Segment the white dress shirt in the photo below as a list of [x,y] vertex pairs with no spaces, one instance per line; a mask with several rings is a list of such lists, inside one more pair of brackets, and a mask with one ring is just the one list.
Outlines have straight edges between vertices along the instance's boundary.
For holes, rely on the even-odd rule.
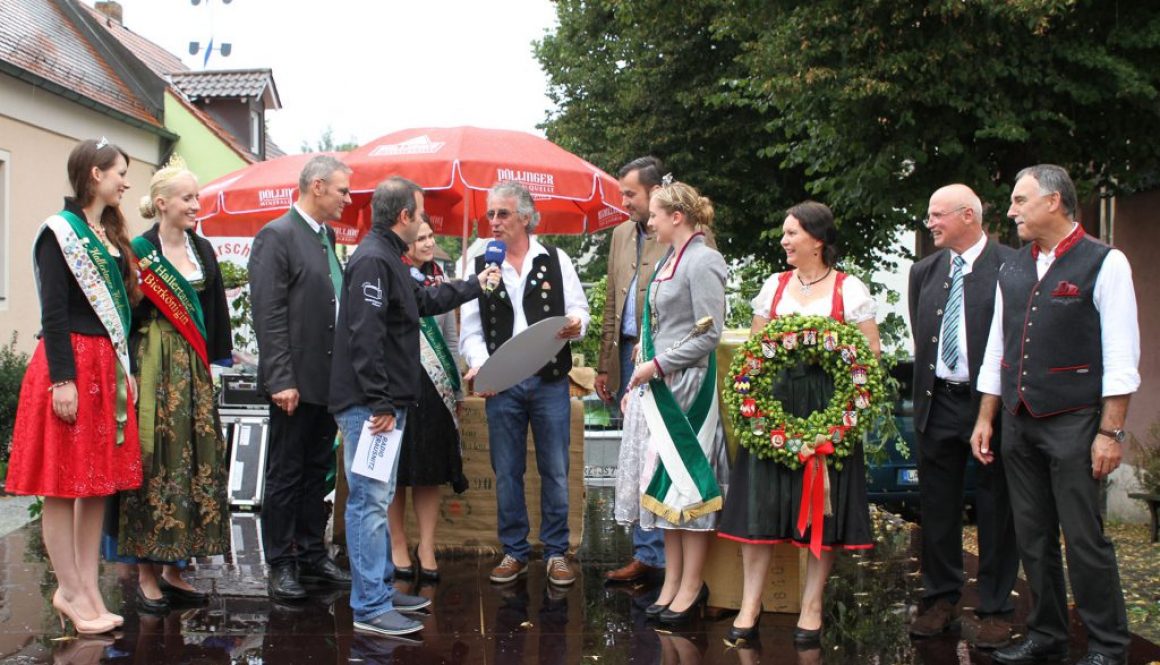
[[[523,308],[523,292],[535,257],[547,254],[547,250],[535,239],[531,238],[519,272],[510,264],[510,255],[501,266],[502,279],[514,312],[513,337],[527,328],[528,324]],[[483,365],[490,355],[485,342],[479,310],[479,300],[473,300],[461,306],[460,352],[470,368],[477,368]],[[580,339],[585,335],[590,318],[588,301],[572,262],[565,253],[557,248],[564,291],[565,315],[577,317],[581,321]],[[463,279],[474,279],[474,261],[467,265],[468,274]]]
[[[1094,289],[1094,304],[1100,316],[1103,372],[1102,381],[1102,397],[1133,394],[1140,385],[1139,365],[1140,347],[1136,300],[1130,266],[1126,257],[1121,251],[1113,248],[1106,256],[1099,270]],[[1003,355],[1004,333],[1002,326],[1003,299],[1001,290],[997,284],[993,319],[977,386],[980,392],[993,395],[1001,395],[1000,363]],[[1037,276],[1041,280],[1056,258],[1054,247],[1049,251],[1040,251],[1036,261]],[[1056,334],[1066,334],[1065,330]],[[1073,224],[1073,233],[1077,225]]]
[[[978,258],[986,246],[988,240],[986,234],[982,234],[977,242],[960,255],[964,261],[961,271],[964,282],[963,299],[963,306],[959,308],[957,333],[958,343],[958,356],[955,369],[951,370],[946,364],[942,357],[943,339],[940,328],[935,375],[941,380],[957,383],[969,383],[970,379],[969,373],[967,339],[965,278],[973,271],[973,264]],[[957,255],[951,250],[951,259],[948,263],[948,285],[953,269],[953,257]]]

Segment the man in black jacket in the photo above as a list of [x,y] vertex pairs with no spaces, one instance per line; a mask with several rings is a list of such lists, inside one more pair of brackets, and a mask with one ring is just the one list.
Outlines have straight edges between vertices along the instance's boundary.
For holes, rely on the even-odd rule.
[[334,250],[335,233],[325,222],[339,219],[349,201],[349,167],[331,156],[317,156],[305,165],[299,177],[300,198],[285,215],[264,226],[255,238],[249,263],[254,325],[259,348],[259,389],[271,400],[270,431],[262,512],[262,534],[266,559],[270,569],[270,595],[281,600],[303,600],[307,595],[298,578],[349,587],[351,577],[326,555],[324,543],[326,478],[335,468],[334,439],[337,426],[328,411],[330,367],[341,273]]
[[[922,550],[923,610],[909,628],[912,635],[923,638],[944,632],[958,617],[958,604],[964,583],[962,551],[962,514],[965,470],[971,452],[969,443],[981,397],[975,385],[987,340],[999,268],[1015,251],[987,238],[981,226],[982,208],[980,198],[965,185],[951,185],[938,189],[930,198],[926,223],[938,251],[912,266],[909,281],[909,313],[915,348],[913,392],[922,518]],[[998,649],[1010,641],[1010,624],[1005,616],[1013,610],[1012,592],[1018,569],[1014,525],[1003,467],[997,455],[996,464],[980,468],[977,475],[976,508],[979,537],[978,605],[974,610],[980,621],[966,634],[976,646]]]
[[395,491],[394,473],[386,483],[351,471],[364,425],[369,422],[370,433],[379,434],[406,427],[407,408],[417,405],[420,389],[420,317],[443,313],[479,296],[483,282],[499,270],[493,269],[468,282],[456,281],[420,288],[401,258],[418,233],[423,213],[423,193],[414,182],[394,176],[377,187],[372,198],[372,228],[351,257],[345,272],[330,380],[330,406],[345,439],[344,456],[349,492],[345,515],[353,584],[351,599],[355,629],[386,635],[400,635],[420,631],[422,624],[400,613],[417,611],[430,604],[429,599],[395,592],[392,582],[394,575],[386,513]]

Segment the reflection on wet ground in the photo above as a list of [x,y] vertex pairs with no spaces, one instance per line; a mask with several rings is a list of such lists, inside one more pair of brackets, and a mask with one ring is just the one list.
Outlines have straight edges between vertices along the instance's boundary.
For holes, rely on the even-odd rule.
[[[262,567],[252,551],[200,565],[187,576],[213,595],[208,607],[173,611],[162,617],[137,614],[133,604],[133,583],[108,565],[103,580],[109,605],[125,614],[126,624],[115,634],[97,638],[66,639],[47,600],[54,586],[35,524],[0,539],[0,664],[188,663],[273,664],[291,663],[448,664],[486,663],[605,664],[822,663],[990,663],[987,653],[969,649],[959,633],[912,643],[905,630],[919,584],[911,532],[888,520],[878,520],[882,544],[867,555],[842,557],[828,593],[823,648],[800,652],[792,646],[793,615],[766,614],[761,621],[760,649],[728,650],[721,641],[731,622],[730,614],[706,617],[674,633],[658,632],[642,612],[655,599],[656,585],[605,587],[600,573],[623,560],[631,549],[627,535],[611,523],[611,488],[588,488],[585,543],[577,554],[579,577],[573,589],[560,590],[545,584],[543,562],[535,561],[528,577],[506,586],[491,585],[486,576],[495,559],[473,555],[441,556],[442,581],[435,585],[401,589],[432,597],[435,603],[417,640],[393,639],[353,633],[347,592],[320,593],[301,605],[283,605],[267,600]],[[1136,638],[1130,662],[1141,665],[1160,659],[1160,647]],[[1083,630],[1074,619],[1072,660],[1084,654]],[[234,522],[239,543],[256,533],[245,517]],[[1027,608],[1026,592],[1020,598],[1015,620],[1022,620]],[[974,602],[969,588],[963,604]]]

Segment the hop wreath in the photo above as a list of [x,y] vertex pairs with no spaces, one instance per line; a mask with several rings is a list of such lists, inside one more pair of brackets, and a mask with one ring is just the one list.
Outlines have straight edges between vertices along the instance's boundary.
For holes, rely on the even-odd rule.
[[[842,459],[848,455],[874,419],[871,407],[880,396],[886,395],[884,373],[863,335],[855,326],[819,316],[791,315],[777,318],[739,347],[730,366],[731,389],[725,391],[725,399],[739,443],[760,459],[771,459],[797,470],[817,449],[833,446],[830,456],[837,468],[842,469]],[[826,407],[803,418],[788,415],[782,403],[773,397],[772,382],[780,371],[802,361],[819,364],[834,381],[834,395]]]

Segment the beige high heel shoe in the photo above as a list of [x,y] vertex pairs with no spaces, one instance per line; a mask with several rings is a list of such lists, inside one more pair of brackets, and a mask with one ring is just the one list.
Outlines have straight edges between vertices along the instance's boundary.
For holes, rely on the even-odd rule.
[[95,619],[87,620],[79,618],[70,603],[64,600],[58,589],[54,594],[52,600],[52,605],[57,612],[61,623],[61,628],[65,629],[65,615],[69,618],[78,634],[95,635],[112,631],[116,626],[114,622],[101,616]]
[[114,625],[114,627],[120,627],[124,624],[124,620],[123,616],[113,613],[109,612],[105,612],[100,615],[100,619],[111,621]]

